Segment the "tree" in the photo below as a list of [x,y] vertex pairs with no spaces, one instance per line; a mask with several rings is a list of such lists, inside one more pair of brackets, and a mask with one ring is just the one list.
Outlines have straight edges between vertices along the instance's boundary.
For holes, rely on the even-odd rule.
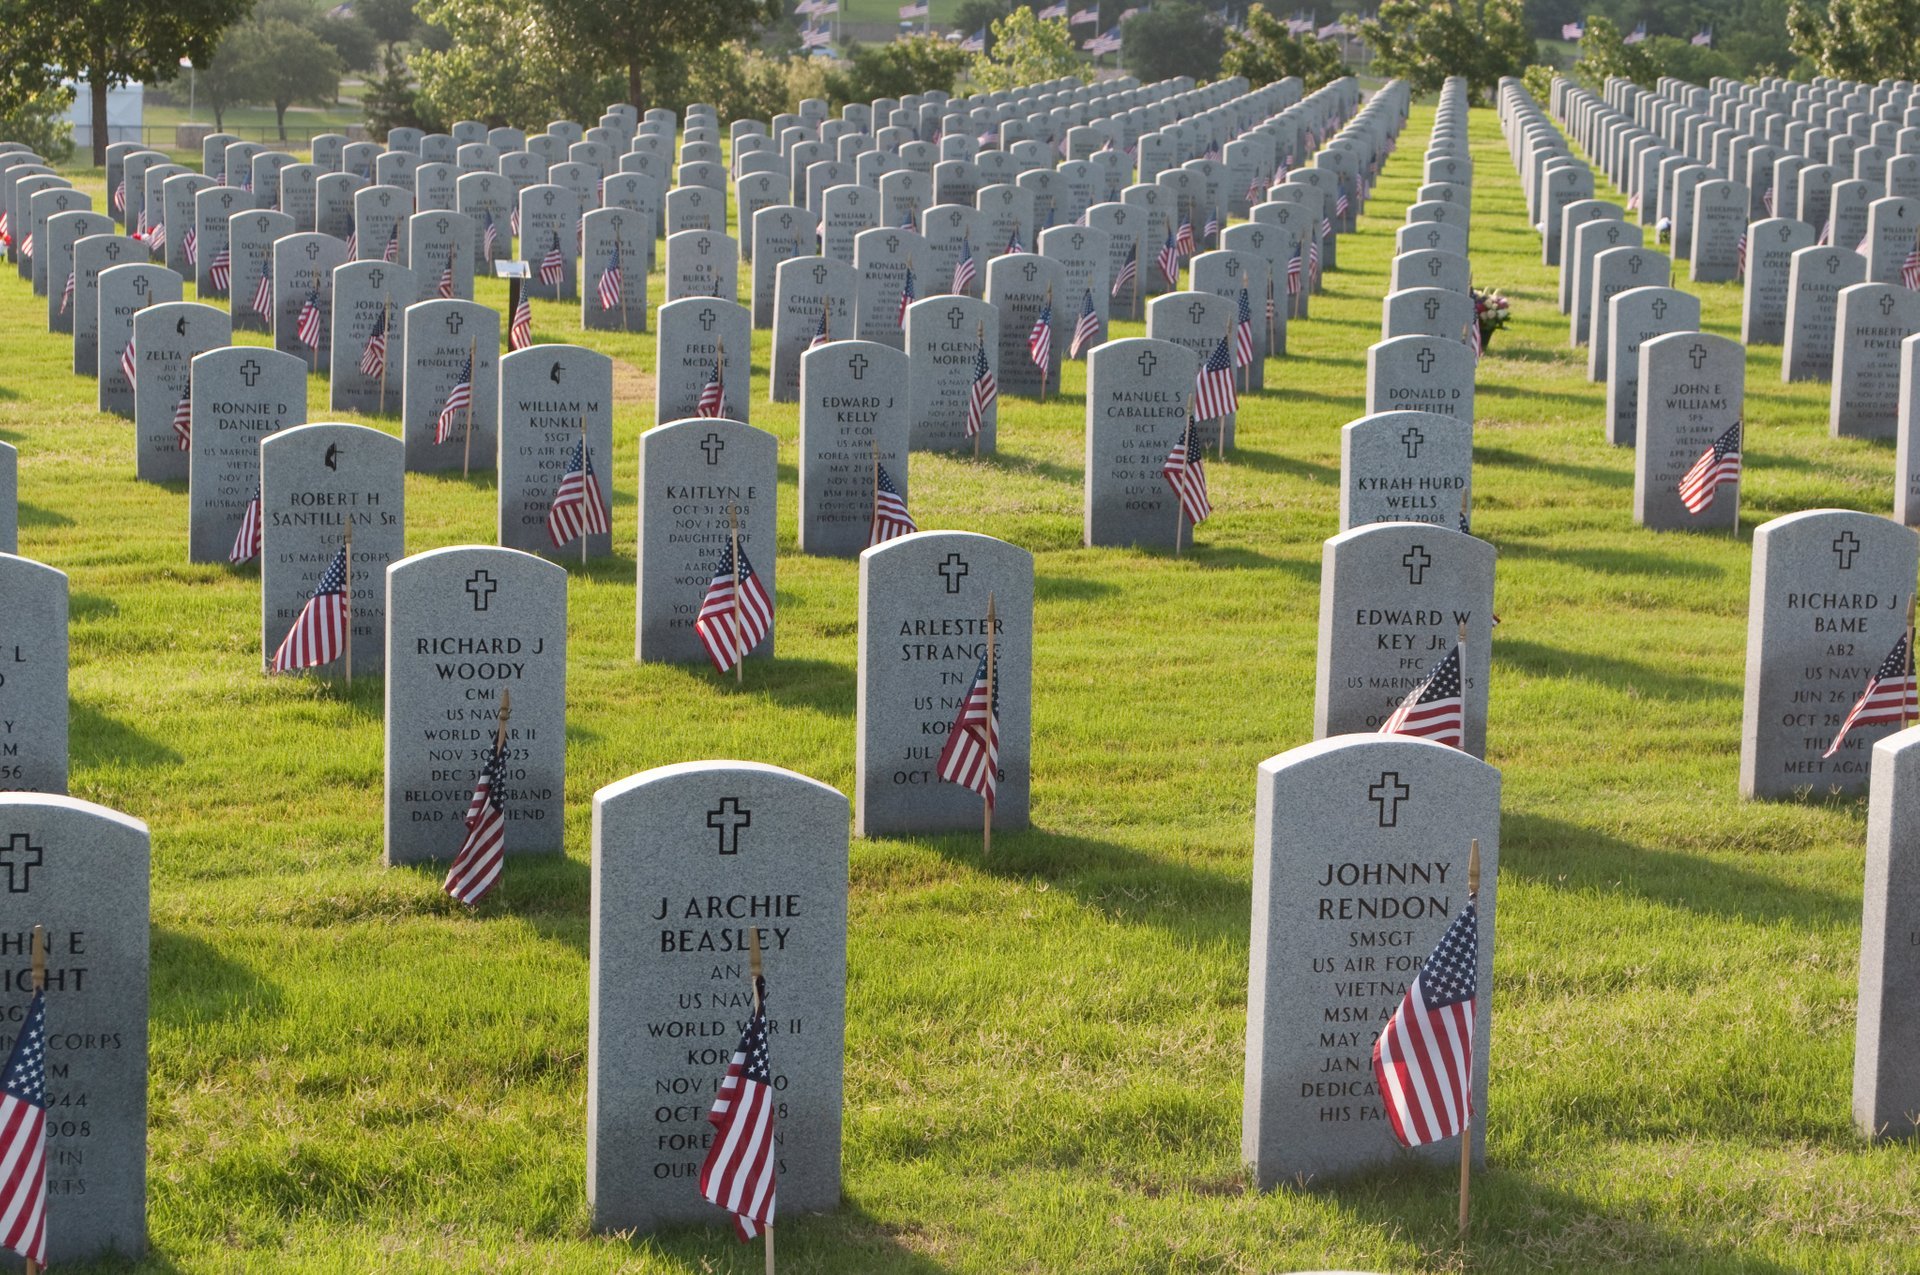
[[104,167],[107,141],[107,96],[109,88],[131,82],[164,83],[176,77],[183,57],[197,65],[208,59],[224,30],[248,11],[253,0],[61,0],[0,0],[0,27],[18,39],[12,50],[55,76],[86,82],[91,95],[93,164]]
[[1450,75],[1462,75],[1468,80],[1470,100],[1478,99],[1504,76],[1517,75],[1534,59],[1534,42],[1525,25],[1523,0],[1385,0],[1375,18],[1361,23],[1360,35],[1373,51],[1376,74],[1405,78],[1416,93],[1435,92]]
[[971,56],[937,35],[923,34],[899,39],[883,44],[850,43],[845,52],[845,69],[829,71],[826,76],[827,95],[833,102],[868,102],[881,97],[903,97],[911,93],[935,90],[950,92]]
[[274,105],[279,140],[287,141],[285,118],[288,108],[297,102],[324,105],[336,98],[341,74],[340,60],[333,48],[312,29],[276,17],[257,24],[261,38],[258,47],[268,62],[261,72],[266,89],[264,99]]
[[952,26],[966,36],[983,31],[987,32],[984,46],[989,53],[993,50],[992,24],[1009,12],[1010,6],[1003,0],[964,0],[952,17]]
[[515,0],[420,0],[416,10],[424,26],[411,56],[411,67],[419,82],[418,111],[441,120],[475,118],[495,126],[559,118],[597,119],[614,88],[582,59],[569,56],[567,46],[541,11],[526,9]]
[[1579,45],[1581,56],[1572,69],[1575,77],[1597,92],[1609,78],[1619,77],[1643,86],[1651,86],[1659,75],[1647,44],[1627,44],[1617,26],[1605,17],[1594,15],[1585,18],[1585,31]]
[[417,26],[414,0],[358,0],[355,9],[356,14],[382,44],[389,57],[395,53],[395,46],[412,38]]
[[974,55],[971,75],[977,86],[990,90],[1008,89],[1074,75],[1085,77],[1085,69],[1077,54],[1067,18],[1041,20],[1031,8],[1017,8],[992,23],[989,52]]
[[1201,83],[1218,77],[1227,43],[1226,30],[1210,11],[1188,0],[1163,0],[1157,6],[1142,10],[1123,24],[1121,63],[1144,84],[1188,75]]
[[1883,79],[1911,79],[1920,68],[1920,0],[1795,0],[1791,0],[1787,17],[1792,50],[1823,74],[1871,83]]
[[530,0],[529,12],[540,14],[560,37],[567,56],[593,71],[625,71],[627,101],[643,112],[654,95],[668,97],[661,85],[683,75],[688,55],[748,37],[761,22],[777,21],[782,15],[778,0]]
[[270,61],[262,54],[260,29],[253,23],[241,23],[228,28],[211,57],[196,67],[198,89],[213,112],[216,131],[224,131],[224,118],[226,111],[241,103],[265,100],[267,87],[262,80],[262,69],[270,67]]
[[1270,15],[1262,4],[1254,4],[1249,11],[1244,31],[1229,30],[1221,68],[1227,76],[1244,76],[1254,88],[1291,76],[1300,78],[1309,92],[1346,74],[1337,44],[1292,35],[1284,23]]

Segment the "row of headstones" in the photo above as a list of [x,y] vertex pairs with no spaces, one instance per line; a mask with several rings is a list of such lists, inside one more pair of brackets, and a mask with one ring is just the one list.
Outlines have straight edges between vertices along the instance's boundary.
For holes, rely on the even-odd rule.
[[1423,165],[1423,180],[1396,234],[1395,253],[1389,267],[1389,283],[1382,309],[1382,340],[1413,335],[1448,337],[1471,344],[1478,321],[1469,260],[1473,167],[1466,136],[1467,95],[1464,81],[1450,79],[1443,85]]

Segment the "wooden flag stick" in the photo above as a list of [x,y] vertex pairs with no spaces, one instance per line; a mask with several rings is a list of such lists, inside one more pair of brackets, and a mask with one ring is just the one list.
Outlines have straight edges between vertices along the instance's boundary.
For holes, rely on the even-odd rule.
[[[1469,1222],[1470,1175],[1473,1140],[1471,1121],[1471,1079],[1469,1074],[1468,1095],[1468,1111],[1463,1114],[1461,1138],[1460,1181],[1457,1233],[1464,1238]],[[1478,837],[1471,840],[1468,870],[1469,899],[1476,899],[1480,884],[1481,869]]]
[[[387,356],[383,350],[381,361],[379,384],[379,415],[386,415]],[[391,298],[384,303],[381,325],[383,340],[390,349],[392,343],[392,334],[390,329],[391,307]]]
[[[994,594],[989,591],[987,616],[986,689],[987,726],[990,737],[998,734],[994,712],[994,699],[996,668],[996,646],[995,642],[996,610]],[[983,860],[991,855],[993,800],[983,795]],[[995,777],[989,775],[990,782],[995,782]]]
[[502,690],[501,708],[499,712],[496,732],[495,751],[503,749],[505,734],[511,714],[511,688]]
[[742,577],[737,510],[737,505],[729,504],[729,512],[731,545],[734,569],[732,616],[736,654],[735,668],[737,685],[743,685],[745,650],[740,594]]
[[474,402],[477,395],[477,337],[470,344],[470,359],[468,367],[469,379],[469,401],[466,407],[465,422],[465,433],[463,457],[463,478],[470,476],[470,464]]
[[344,551],[344,595],[345,627],[343,647],[344,653],[346,686],[350,691],[352,682],[353,628],[352,555],[352,524],[350,514],[345,524]]

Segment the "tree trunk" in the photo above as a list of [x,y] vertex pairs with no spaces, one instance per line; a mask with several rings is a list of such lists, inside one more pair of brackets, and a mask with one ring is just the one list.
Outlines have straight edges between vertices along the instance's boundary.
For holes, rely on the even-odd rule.
[[108,89],[105,76],[97,74],[89,74],[89,87],[91,102],[93,164],[104,168],[106,161],[106,148],[108,144],[108,110],[107,105]]
[[224,112],[224,106],[216,103],[213,108],[215,116],[215,132],[224,132],[224,126],[223,122]]
[[635,61],[628,64],[628,94],[630,103],[643,118],[645,113],[643,84],[642,80],[643,72],[640,64]]
[[278,139],[284,143],[288,140],[285,125],[285,114],[289,104],[275,102],[276,112]]

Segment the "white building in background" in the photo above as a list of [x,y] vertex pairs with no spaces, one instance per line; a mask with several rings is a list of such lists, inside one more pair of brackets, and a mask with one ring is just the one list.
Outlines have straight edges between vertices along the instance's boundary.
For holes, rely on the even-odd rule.
[[[109,88],[107,96],[108,142],[129,141],[144,142],[142,130],[144,113],[144,86],[136,83]],[[68,113],[74,143],[77,149],[83,150],[92,146],[92,100],[89,85],[84,82],[70,82],[75,96]]]

